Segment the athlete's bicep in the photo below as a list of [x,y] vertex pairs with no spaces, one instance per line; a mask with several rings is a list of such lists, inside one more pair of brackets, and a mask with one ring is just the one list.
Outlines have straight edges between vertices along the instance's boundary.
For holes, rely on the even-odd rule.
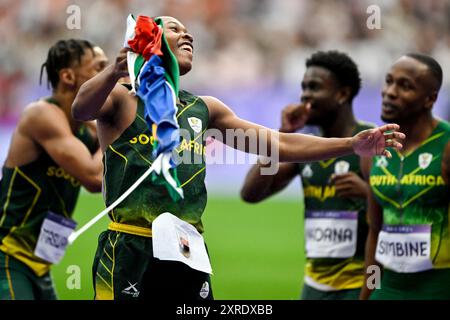
[[101,162],[94,160],[93,156],[84,144],[78,138],[74,136],[64,114],[57,112],[41,112],[41,114],[33,117],[33,124],[30,128],[30,135],[33,140],[45,150],[45,151],[57,164],[71,175],[78,179],[83,183],[87,178],[87,176],[96,176],[101,169]]
[[208,107],[209,112],[210,116],[210,127],[217,129],[225,133],[226,129],[234,129],[232,130],[241,129],[246,130],[250,129],[254,129],[256,131],[262,129],[268,129],[264,127],[256,124],[249,121],[244,120],[238,117],[229,107],[219,100],[213,97],[206,96],[202,98]]
[[[227,106],[219,100],[213,97],[201,97],[208,107],[210,118],[210,128],[217,129],[221,132],[221,137],[214,137],[229,146],[236,149],[246,152],[262,154],[266,155],[268,151],[273,149],[271,145],[272,142],[276,143],[276,136],[274,131],[265,127],[240,118]],[[265,147],[264,152],[261,152],[260,147]],[[265,141],[268,144],[262,145],[261,141]]]

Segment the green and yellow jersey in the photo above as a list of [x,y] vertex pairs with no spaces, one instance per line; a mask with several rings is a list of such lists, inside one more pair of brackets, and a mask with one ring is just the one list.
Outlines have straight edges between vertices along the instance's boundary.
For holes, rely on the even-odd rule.
[[[39,276],[46,274],[49,270],[51,264],[33,255],[42,223],[49,212],[69,218],[73,213],[80,190],[80,182],[56,164],[48,154],[43,151],[36,160],[28,164],[12,168],[2,167],[2,179],[0,183],[0,250],[24,263],[29,267]],[[88,148],[93,153],[98,148],[97,144],[83,124],[75,134]],[[49,99],[49,103],[56,103]]]
[[[366,218],[366,200],[361,198],[350,198],[338,197],[334,186],[331,182],[331,175],[353,172],[361,176],[360,159],[357,155],[349,155],[343,157],[335,158],[325,161],[299,164],[299,172],[302,178],[305,209],[305,232],[306,254],[307,258],[305,270],[305,283],[313,288],[324,291],[333,291],[359,288],[363,285],[364,273],[364,251],[365,241],[368,229]],[[369,124],[358,122],[353,134],[374,127]]]
[[[178,109],[176,117],[181,129],[188,133],[180,136],[180,143],[176,150],[183,159],[187,155],[191,160],[187,162],[183,162],[177,166],[177,176],[184,193],[184,199],[174,203],[164,186],[154,184],[148,176],[128,197],[109,213],[112,222],[109,228],[113,230],[150,236],[146,230],[151,229],[152,222],[160,213],[169,212],[190,223],[196,227],[199,232],[203,232],[201,217],[205,208],[207,200],[207,194],[205,184],[205,152],[206,146],[202,135],[208,127],[209,117],[208,108],[202,99],[185,91],[180,91]],[[151,165],[154,159],[152,155],[153,147],[156,137],[156,125],[150,131],[144,118],[144,105],[138,98],[136,116],[133,122],[116,141],[109,145],[104,155],[104,199],[107,207],[111,204],[127,190]]]
[[[390,238],[380,239],[377,248],[377,256],[387,256],[396,263],[391,265],[399,272],[414,272],[427,269],[439,269],[450,268],[449,199],[449,187],[442,176],[442,158],[445,147],[450,140],[450,124],[441,120],[429,137],[416,149],[403,155],[395,151],[391,151],[393,156],[389,159],[380,156],[374,157],[370,174],[370,185],[376,199],[382,208],[383,212],[383,232],[388,233]],[[429,266],[407,267],[424,257],[429,260]],[[400,259],[405,261],[403,266]],[[412,234],[416,238],[410,238]],[[391,268],[385,265],[387,269]]]

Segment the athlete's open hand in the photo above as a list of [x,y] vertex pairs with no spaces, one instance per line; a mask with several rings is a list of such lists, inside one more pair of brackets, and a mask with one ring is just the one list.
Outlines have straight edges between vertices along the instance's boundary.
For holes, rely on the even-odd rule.
[[309,114],[311,109],[311,105],[308,101],[308,103],[303,103],[291,104],[284,108],[282,112],[282,125],[279,132],[291,133],[303,128],[309,116]]
[[397,131],[400,127],[396,124],[388,124],[373,129],[365,130],[360,132],[352,138],[352,146],[355,153],[360,156],[369,157],[376,155],[383,155],[389,158],[392,157],[391,153],[385,148],[392,147],[399,150],[404,146],[397,140],[401,140],[405,139],[405,135],[402,133]]

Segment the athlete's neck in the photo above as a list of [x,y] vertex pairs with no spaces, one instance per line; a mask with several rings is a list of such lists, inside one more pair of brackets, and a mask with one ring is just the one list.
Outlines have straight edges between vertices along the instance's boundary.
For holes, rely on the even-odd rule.
[[426,113],[418,116],[413,119],[411,118],[404,122],[399,121],[400,131],[406,135],[406,139],[402,142],[403,146],[402,153],[405,153],[415,149],[424,141],[429,137],[438,124],[439,121],[432,116],[431,111]]
[[51,97],[56,101],[59,106],[63,111],[65,113],[68,120],[72,128],[76,128],[78,127],[80,123],[72,118],[71,111],[72,104],[76,96],[76,92],[72,90],[68,90],[57,88],[59,89],[54,90]]
[[355,129],[357,125],[357,122],[352,111],[352,105],[344,105],[331,122],[320,126],[322,129],[325,137],[347,137],[352,136]]

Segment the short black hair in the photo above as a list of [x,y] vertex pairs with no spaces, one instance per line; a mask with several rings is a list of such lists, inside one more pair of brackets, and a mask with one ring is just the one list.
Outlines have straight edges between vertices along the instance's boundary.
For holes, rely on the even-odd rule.
[[430,56],[424,54],[418,53],[409,53],[404,56],[412,58],[426,65],[429,69],[432,76],[436,81],[436,89],[438,92],[442,84],[443,78],[443,73],[442,69],[440,65],[435,59]]
[[64,68],[70,67],[74,61],[81,63],[81,58],[87,50],[91,50],[94,55],[93,44],[87,40],[77,39],[70,39],[66,40],[59,40],[49,49],[46,61],[42,64],[40,74],[40,82],[41,84],[44,67],[47,74],[47,87],[50,82],[53,89],[56,89],[59,82],[59,71]]
[[358,93],[361,87],[361,80],[358,68],[354,61],[346,54],[335,50],[329,51],[319,51],[315,53],[309,58],[306,61],[306,68],[314,66],[325,68],[333,73],[341,86],[347,86],[351,88],[350,103]]

